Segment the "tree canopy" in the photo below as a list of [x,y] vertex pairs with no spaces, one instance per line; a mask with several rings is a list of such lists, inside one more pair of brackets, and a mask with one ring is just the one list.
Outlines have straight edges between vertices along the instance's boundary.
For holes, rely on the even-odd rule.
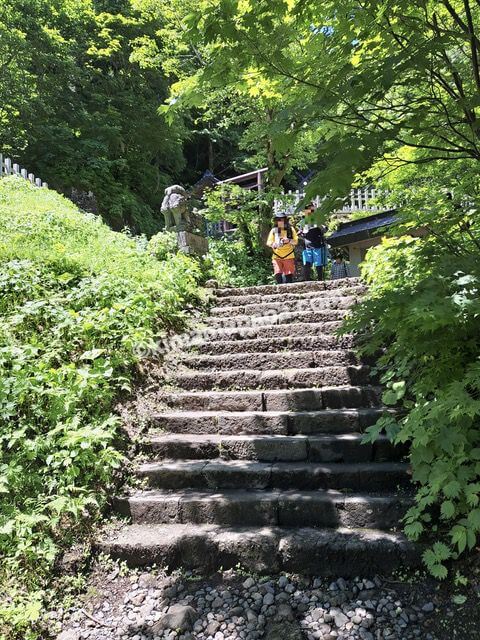
[[480,8],[477,2],[423,1],[419,3],[344,0],[332,2],[222,0],[202,0],[185,17],[189,41],[208,50],[208,59],[187,82],[174,88],[175,105],[197,102],[207,96],[213,87],[221,87],[279,104],[279,112],[273,120],[271,141],[274,152],[280,153],[292,148],[307,130],[317,132],[315,143],[311,144],[312,156],[322,158],[325,167],[309,185],[309,194],[329,193],[333,196],[343,196],[357,174],[367,169],[379,158],[383,159],[386,172],[405,164],[421,164],[443,160],[479,160],[479,127],[480,75],[478,58],[480,53],[479,24]]
[[71,187],[94,192],[102,212],[114,228],[126,226],[152,233],[160,224],[155,219],[155,205],[161,197],[162,189],[183,166],[180,130],[169,127],[157,112],[159,103],[168,94],[168,83],[156,67],[162,48],[158,22],[134,10],[129,3],[104,2],[94,3],[88,0],[69,0],[49,3],[31,1],[4,3],[0,9],[0,27],[7,35],[7,51],[2,47],[3,72],[0,78],[0,103],[3,108],[0,124],[0,147],[3,153],[11,153],[53,186],[68,193]]

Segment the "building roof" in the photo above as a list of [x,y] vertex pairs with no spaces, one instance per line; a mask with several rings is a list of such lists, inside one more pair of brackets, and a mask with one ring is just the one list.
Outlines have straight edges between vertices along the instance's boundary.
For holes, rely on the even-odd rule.
[[200,179],[191,187],[190,191],[190,195],[197,197],[201,197],[207,188],[211,188],[220,182],[214,175],[210,170],[206,170]]
[[267,168],[266,167],[258,169],[252,171],[223,180],[219,181],[219,184],[236,184],[246,189],[250,190],[261,187],[263,178],[263,175],[267,172]]
[[340,224],[339,228],[327,238],[329,244],[333,247],[339,247],[348,245],[368,239],[376,236],[382,228],[392,225],[400,221],[395,210],[390,210],[385,212],[379,213],[355,220]]

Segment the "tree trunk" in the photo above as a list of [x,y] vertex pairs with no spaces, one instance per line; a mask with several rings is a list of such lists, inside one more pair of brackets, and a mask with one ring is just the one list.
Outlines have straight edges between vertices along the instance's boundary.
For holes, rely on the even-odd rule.
[[253,244],[252,236],[248,224],[244,221],[239,221],[238,228],[242,236],[243,242],[245,246],[246,253],[249,257],[253,257],[255,254],[255,250]]
[[[286,164],[283,166],[279,163],[276,157],[271,140],[267,140],[267,166],[266,179],[264,188],[266,193],[270,192],[274,192],[280,187],[287,170]],[[259,208],[259,235],[260,245],[264,248],[264,252],[268,255],[270,250],[266,247],[266,241],[270,230],[272,226],[273,210],[273,198],[271,203],[261,204]]]
[[214,163],[214,150],[212,140],[210,135],[209,133],[207,137],[208,141],[208,165],[209,171],[213,173]]
[[[265,145],[267,163],[267,169],[264,187],[266,194],[276,191],[280,187],[288,167],[288,156],[280,157],[276,154],[273,143],[271,138],[267,138]],[[266,255],[270,255],[270,249],[266,246],[266,242],[269,232],[272,227],[273,209],[273,194],[272,196],[272,202],[260,205],[259,210],[259,237],[260,245],[263,249]],[[266,109],[265,114],[265,118],[267,126],[273,122],[275,115],[274,111],[270,109]]]

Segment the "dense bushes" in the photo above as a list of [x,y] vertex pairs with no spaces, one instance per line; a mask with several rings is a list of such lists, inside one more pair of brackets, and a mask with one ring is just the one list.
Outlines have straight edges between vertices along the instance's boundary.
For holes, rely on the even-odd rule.
[[272,281],[272,274],[271,259],[266,258],[264,253],[259,250],[255,251],[254,255],[248,255],[243,240],[222,239],[209,239],[209,252],[205,261],[206,275],[210,278],[217,280],[220,285],[239,286],[254,286],[268,283]]
[[13,627],[20,637],[29,638],[29,623],[39,614],[45,581],[60,548],[72,540],[79,528],[98,513],[121,454],[113,444],[118,424],[112,412],[112,400],[120,393],[128,391],[138,349],[155,342],[164,331],[183,326],[187,306],[198,303],[199,266],[183,254],[170,256],[168,262],[158,262],[139,242],[110,230],[97,219],[82,214],[55,192],[36,189],[24,180],[4,179],[0,181],[0,493],[0,552],[1,558],[0,637],[14,637]]
[[[416,503],[407,514],[405,531],[413,540],[428,532],[432,544],[423,557],[431,572],[438,577],[446,577],[445,561],[476,545],[480,531],[480,337],[479,327],[480,307],[480,256],[473,238],[463,237],[457,224],[442,235],[432,233],[425,238],[390,239],[369,252],[363,271],[370,288],[366,301],[357,307],[347,327],[367,334],[366,353],[384,350],[378,364],[386,390],[383,398],[387,405],[401,404],[403,412],[399,420],[383,419],[368,431],[368,438],[374,441],[383,427],[396,442],[410,442],[413,479],[418,485]],[[441,222],[440,207],[437,207],[436,222]]]
[[[209,238],[209,250],[207,255],[197,263],[202,273],[202,280],[214,279],[222,286],[253,286],[268,283],[272,280],[271,260],[258,250],[252,255],[248,255],[246,246],[241,238]],[[148,251],[159,260],[166,260],[177,253],[177,246],[176,233],[162,231],[151,238],[148,243]]]
[[166,260],[171,257],[177,254],[178,249],[177,246],[177,236],[176,232],[163,230],[152,237],[148,242],[148,252],[160,261]]

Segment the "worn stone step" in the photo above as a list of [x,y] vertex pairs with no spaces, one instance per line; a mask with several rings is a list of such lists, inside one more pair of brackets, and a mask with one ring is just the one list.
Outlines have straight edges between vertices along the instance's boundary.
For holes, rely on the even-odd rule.
[[211,355],[194,355],[186,356],[183,360],[183,364],[191,369],[206,370],[211,372],[245,368],[258,370],[291,368],[293,366],[300,366],[304,368],[309,368],[358,364],[359,360],[354,351],[343,349],[333,349],[331,350],[289,351],[276,353],[255,353]]
[[422,546],[408,542],[402,534],[383,532],[379,530],[338,528],[334,529],[271,527],[223,527],[216,525],[169,525],[130,525],[104,535],[95,545],[96,550],[105,553],[134,567],[156,564],[171,570],[179,568],[211,573],[240,566],[251,572],[270,575],[281,572],[334,577],[372,576],[377,573],[386,574],[398,568],[420,566]]
[[318,291],[348,290],[349,288],[362,285],[360,278],[347,278],[337,280],[320,282],[316,281],[292,283],[283,285],[261,285],[257,286],[234,288],[220,288],[215,290],[215,295],[219,298],[234,296],[259,295],[263,296],[279,294],[284,295]]
[[264,338],[265,339],[282,337],[289,338],[294,338],[310,336],[318,338],[325,336],[332,336],[340,330],[342,326],[342,321],[314,322],[293,322],[282,325],[277,322],[272,322],[272,318],[267,318],[268,324],[259,324],[250,326],[228,327],[214,327],[200,326],[196,329],[195,336],[190,343],[194,346],[207,341],[240,340]]
[[340,527],[355,528],[373,528],[387,530],[396,527],[412,503],[412,499],[407,496],[359,494],[346,495],[336,491],[250,491],[240,490],[217,493],[188,491],[178,492],[144,491],[117,498],[115,504],[117,512],[132,519],[135,524],[216,524],[230,526],[276,526],[297,527],[310,526],[332,528]]
[[341,326],[342,322],[349,312],[349,309],[333,309],[329,310],[310,310],[284,311],[261,314],[262,315],[247,315],[243,314],[223,316],[210,316],[205,321],[208,327],[215,328],[227,328],[275,325],[281,326],[285,325],[284,332],[285,335],[291,335],[288,325],[301,322],[316,323],[339,323],[334,329],[332,324],[327,329],[331,328],[334,331]]
[[243,459],[266,462],[281,461],[344,462],[357,462],[399,460],[406,451],[402,448],[393,446],[386,436],[382,435],[375,443],[362,444],[362,437],[361,433],[286,436],[278,435],[240,435],[208,434],[202,435],[169,433],[149,437],[142,446],[142,450],[156,459],[193,459],[202,460],[219,458],[227,460]]
[[362,431],[377,421],[383,414],[385,410],[381,407],[375,408],[329,409],[314,411],[239,411],[188,411],[166,412],[151,415],[149,426],[173,433],[194,434],[220,434],[224,435],[247,434],[272,434],[285,435],[325,433],[340,433]]
[[159,392],[157,397],[160,406],[169,409],[189,411],[292,411],[319,410],[325,408],[375,408],[380,404],[382,391],[380,387],[365,385],[367,386],[341,386],[316,388],[261,391],[257,390],[247,391],[208,391],[175,393],[171,392]]
[[286,312],[297,313],[301,315],[307,315],[314,312],[337,310],[347,310],[360,300],[360,296],[336,296],[331,295],[327,296],[321,296],[297,298],[291,299],[287,296],[277,296],[277,300],[230,306],[215,306],[210,309],[211,316],[216,317],[229,317],[242,315],[259,316],[278,314]]
[[[285,291],[278,287],[274,294],[253,294],[222,296],[213,298],[215,306],[220,307],[233,307],[253,304],[277,302],[281,298],[285,298]],[[310,289],[296,293],[293,292],[288,289],[288,300],[302,300],[321,297],[325,298],[334,297],[342,297],[353,296],[360,297],[367,291],[367,287],[362,284],[355,284],[357,285],[347,286],[340,289],[332,289],[328,290],[322,289]],[[312,283],[316,285],[319,283]]]
[[210,461],[190,461],[192,460],[150,462],[139,465],[134,473],[140,478],[145,478],[151,487],[171,490],[188,489],[300,489],[304,490],[327,489],[362,491],[383,491],[395,489],[399,486],[408,486],[410,482],[408,464],[399,462],[338,463],[282,462],[268,463],[240,460],[226,461],[217,459]]
[[332,366],[309,368],[296,368],[277,370],[266,370],[244,369],[225,371],[200,371],[182,372],[175,375],[173,381],[179,388],[187,390],[257,389],[283,389],[317,387],[334,385],[361,385],[371,383],[370,372],[370,367],[363,365],[355,366]]
[[298,351],[347,349],[351,349],[355,343],[354,337],[350,336],[338,337],[334,335],[323,335],[319,336],[303,336],[293,337],[283,336],[271,338],[244,339],[230,340],[208,340],[194,345],[194,349],[196,353],[204,355],[228,355],[248,353],[279,353],[289,351]]
[[381,403],[382,392],[381,387],[370,385],[361,386],[347,385],[329,386],[325,385],[318,388],[267,390],[263,392],[264,409],[268,411],[313,411],[321,409],[378,408]]

